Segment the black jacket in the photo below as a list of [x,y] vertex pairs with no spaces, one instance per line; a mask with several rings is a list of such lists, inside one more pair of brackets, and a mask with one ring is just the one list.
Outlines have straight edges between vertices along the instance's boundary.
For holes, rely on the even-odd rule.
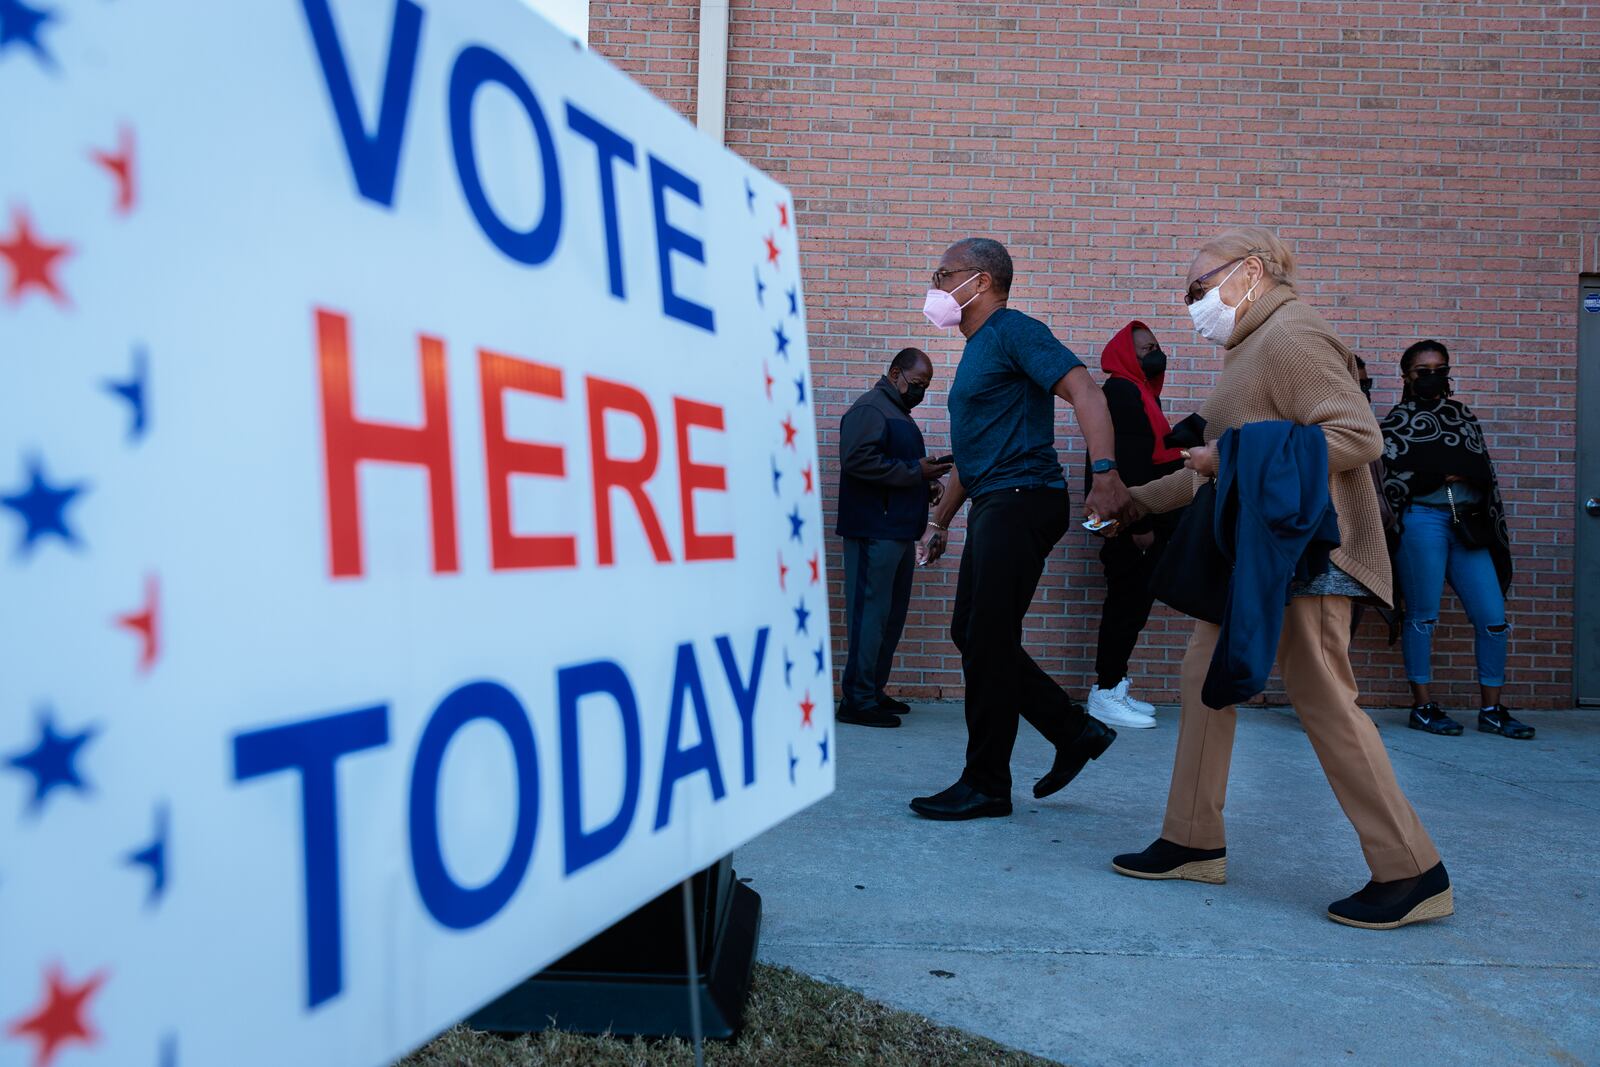
[[926,529],[929,512],[929,488],[921,474],[920,461],[926,454],[921,432],[905,407],[903,398],[885,376],[873,388],[860,396],[841,419],[840,476],[836,533],[844,537],[907,541],[919,538]]
[[[1124,484],[1130,487],[1142,485],[1182,468],[1182,460],[1157,465],[1153,459],[1156,443],[1138,386],[1122,378],[1108,378],[1102,387],[1114,428],[1114,450],[1118,473]],[[1154,530],[1169,535],[1183,513],[1179,511],[1164,515],[1148,516],[1128,528],[1127,533],[1142,533]],[[1086,457],[1084,486],[1086,495],[1092,483],[1092,476]]]

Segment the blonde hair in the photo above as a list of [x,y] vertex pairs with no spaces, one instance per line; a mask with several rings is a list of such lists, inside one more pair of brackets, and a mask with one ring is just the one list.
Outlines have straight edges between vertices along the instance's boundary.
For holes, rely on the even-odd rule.
[[1293,254],[1289,248],[1271,229],[1255,226],[1244,226],[1226,229],[1201,246],[1200,252],[1218,257],[1224,261],[1240,260],[1252,256],[1259,257],[1268,276],[1276,282],[1292,285],[1295,262]]

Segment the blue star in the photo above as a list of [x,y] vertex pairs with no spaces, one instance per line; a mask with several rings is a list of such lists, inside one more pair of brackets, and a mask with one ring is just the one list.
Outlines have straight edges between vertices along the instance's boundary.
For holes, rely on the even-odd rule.
[[764,291],[766,287],[766,283],[761,279],[759,265],[755,269],[755,277],[758,306],[764,307]]
[[789,339],[783,330],[781,323],[774,330],[776,349],[776,354],[781,356],[786,360],[788,357],[787,351],[789,343]]
[[748,179],[745,179],[745,193],[747,200],[747,208],[753,215],[756,194]]
[[791,524],[791,539],[797,542],[801,542],[802,538],[801,531],[804,524],[804,520],[801,516],[796,505],[788,517],[788,519]]
[[154,837],[149,844],[127,855],[125,863],[131,866],[145,866],[151,873],[151,882],[146,901],[147,907],[156,905],[164,894],[166,887],[166,847],[168,836],[168,813],[165,805],[161,805],[156,812],[156,828]]
[[775,495],[780,495],[780,484],[782,473],[776,463],[775,456],[771,460],[772,467],[773,487]]
[[796,778],[795,770],[799,760],[795,757],[792,745],[788,747],[789,765],[789,776],[792,785],[795,784]]
[[825,668],[825,653],[823,643],[819,642],[818,646],[813,652],[816,664],[815,673],[819,675],[822,674]]
[[66,735],[56,734],[49,711],[40,711],[40,740],[33,749],[9,756],[7,765],[34,776],[34,792],[27,811],[36,816],[46,797],[58,787],[69,787],[81,793],[90,793],[91,787],[79,774],[74,762],[80,750],[98,731],[91,725],[80,733]]
[[806,609],[803,598],[794,610],[797,622],[797,633],[808,633],[808,619],[812,613]]
[[793,380],[797,391],[797,404],[806,404],[806,393],[803,375]]
[[57,64],[37,36],[42,27],[57,18],[53,12],[29,7],[20,0],[0,0],[0,53],[12,44],[25,44],[32,50],[42,66],[53,71]]
[[818,743],[821,755],[819,766],[825,766],[829,760],[829,736],[825,732],[824,736]]
[[784,670],[785,684],[786,688],[791,688],[791,675],[794,665],[785,648],[784,653]]
[[787,291],[787,295],[789,303],[789,315],[798,317],[799,313],[799,307],[797,287],[790,287]]
[[148,415],[146,402],[147,366],[146,353],[142,348],[134,351],[134,366],[132,376],[126,381],[107,380],[103,385],[106,390],[126,401],[132,410],[127,440],[131,443],[141,440],[147,431]]
[[53,534],[72,546],[80,543],[65,521],[65,509],[86,487],[83,483],[57,488],[47,484],[42,465],[36,456],[28,459],[29,486],[20,493],[0,497],[0,505],[11,509],[21,516],[25,526],[17,551],[24,556],[30,554],[35,543],[47,535]]

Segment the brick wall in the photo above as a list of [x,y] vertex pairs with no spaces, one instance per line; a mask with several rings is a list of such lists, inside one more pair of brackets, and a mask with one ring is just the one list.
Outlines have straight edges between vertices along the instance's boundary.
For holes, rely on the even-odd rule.
[[[1484,422],[1502,479],[1516,543],[1509,702],[1520,707],[1563,705],[1571,700],[1577,279],[1600,264],[1600,4],[1136,0],[1065,4],[947,3],[871,0],[734,0],[731,11],[727,143],[795,191],[825,467],[835,454],[838,415],[904,343],[927,348],[940,375],[919,414],[934,448],[948,440],[943,394],[960,354],[959,335],[940,336],[919,315],[928,273],[949,241],[976,233],[1005,240],[1018,264],[1012,304],[1044,320],[1097,371],[1100,346],[1130,317],[1151,323],[1173,360],[1165,404],[1174,418],[1198,407],[1219,369],[1220,353],[1195,337],[1177,295],[1196,243],[1224,225],[1248,221],[1274,226],[1300,256],[1300,290],[1371,364],[1380,413],[1397,399],[1397,355],[1411,340],[1433,336],[1450,344],[1458,391]],[[591,44],[693,119],[698,4],[593,0]],[[1027,645],[1045,668],[1080,693],[1090,681],[1101,584],[1090,538],[1074,528],[1050,564],[1028,623]],[[959,695],[960,663],[946,635],[960,535],[946,561],[921,573],[896,676],[900,693]],[[1439,695],[1460,707],[1474,699],[1471,629],[1449,595],[1434,648]],[[1173,694],[1187,621],[1159,607],[1133,668],[1145,696]],[[1399,650],[1385,647],[1375,619],[1360,634],[1353,656],[1369,704],[1405,702]],[[1059,440],[1069,471],[1081,470],[1082,442],[1063,404]],[[829,556],[837,624],[841,574],[836,541]]]

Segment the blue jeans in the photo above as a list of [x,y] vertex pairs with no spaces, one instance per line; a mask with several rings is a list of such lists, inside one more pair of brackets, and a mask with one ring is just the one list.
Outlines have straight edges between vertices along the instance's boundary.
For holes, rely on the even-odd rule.
[[1472,548],[1462,543],[1452,528],[1450,510],[1415,504],[1404,513],[1404,528],[1397,556],[1399,583],[1405,602],[1402,648],[1408,680],[1418,685],[1431,683],[1431,646],[1446,578],[1461,602],[1475,630],[1475,655],[1480,686],[1497,687],[1504,684],[1508,637],[1504,599],[1491,553],[1487,548]]

